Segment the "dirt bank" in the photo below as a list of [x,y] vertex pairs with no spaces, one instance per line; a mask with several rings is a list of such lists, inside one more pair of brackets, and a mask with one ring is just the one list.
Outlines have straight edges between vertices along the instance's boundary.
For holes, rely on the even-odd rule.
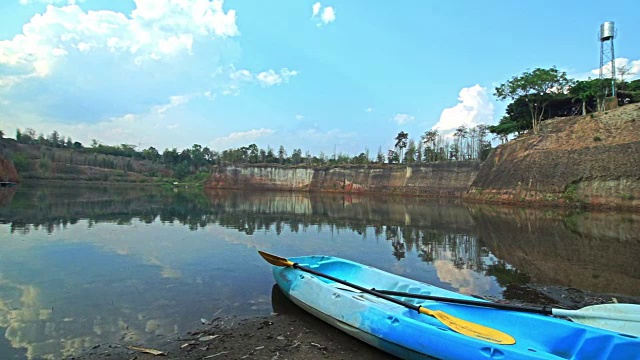
[[539,135],[527,134],[498,147],[482,165],[466,197],[469,200],[477,200],[485,202],[526,203],[591,207],[630,208],[640,208],[640,104],[632,104],[607,112],[544,121]]
[[20,182],[20,178],[12,161],[9,160],[0,155],[0,182],[6,181],[16,183]]

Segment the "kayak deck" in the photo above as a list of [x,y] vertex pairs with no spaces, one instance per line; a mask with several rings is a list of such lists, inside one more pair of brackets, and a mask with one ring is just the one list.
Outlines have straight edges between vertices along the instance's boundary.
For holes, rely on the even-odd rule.
[[[404,301],[423,306],[433,311],[440,310],[452,316],[505,332],[517,339],[515,345],[499,345],[472,338],[455,332],[435,318],[334,282],[330,280],[288,267],[273,267],[274,276],[281,289],[295,302],[324,320],[335,319],[334,326],[344,325],[366,333],[358,338],[374,336],[378,341],[363,339],[373,345],[400,356],[405,356],[404,350],[398,354],[398,348],[405,349],[412,354],[421,354],[443,359],[491,358],[516,359],[640,359],[640,340],[636,337],[595,328],[551,317],[534,314],[409,298],[398,298]],[[364,265],[338,258],[325,256],[308,256],[288,259],[311,269],[345,280],[363,287],[445,297],[478,300],[471,297],[392,274]]]

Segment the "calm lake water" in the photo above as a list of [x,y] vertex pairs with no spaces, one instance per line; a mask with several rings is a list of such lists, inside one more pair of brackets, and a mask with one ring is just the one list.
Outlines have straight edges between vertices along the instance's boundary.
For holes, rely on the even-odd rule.
[[507,286],[531,283],[566,286],[591,291],[640,296],[640,214],[623,213],[581,213],[469,204],[451,200],[318,194],[223,191],[205,192],[138,187],[40,183],[0,190],[0,332],[0,358],[62,358],[99,344],[123,343],[147,346],[163,336],[184,333],[200,326],[200,319],[223,315],[252,316],[270,314],[273,282],[269,266],[256,254],[258,249],[284,256],[319,254],[340,256],[435,285],[469,294],[510,298],[514,296]]

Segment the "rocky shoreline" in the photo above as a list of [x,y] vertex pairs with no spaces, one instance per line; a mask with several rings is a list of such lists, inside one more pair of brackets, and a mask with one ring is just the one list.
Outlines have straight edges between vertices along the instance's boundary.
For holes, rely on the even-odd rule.
[[[248,359],[271,360],[300,359],[318,360],[323,359],[343,359],[362,358],[378,360],[395,358],[352,337],[310,315],[285,298],[281,292],[274,290],[274,313],[270,316],[254,318],[244,318],[220,316],[207,322],[198,328],[178,337],[159,340],[148,347],[135,344],[105,344],[97,345],[74,359],[78,360],[95,359],[141,360],[155,359],[159,356],[169,359]],[[577,289],[552,286],[541,286],[532,284],[506,289],[510,294],[524,300],[508,301],[512,303],[531,305],[549,305],[573,309],[599,304],[616,302],[640,304],[640,298],[621,295],[592,293]],[[492,299],[495,301],[508,302],[503,300]],[[149,352],[159,351],[155,355]]]

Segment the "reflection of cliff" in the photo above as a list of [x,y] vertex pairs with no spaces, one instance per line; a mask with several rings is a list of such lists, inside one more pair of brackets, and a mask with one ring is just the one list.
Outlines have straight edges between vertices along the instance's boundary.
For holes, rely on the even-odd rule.
[[532,276],[532,280],[537,283],[570,286],[597,292],[623,293],[636,296],[640,295],[640,263],[637,258],[640,253],[640,214],[604,213],[592,213],[570,214],[546,210],[509,208],[478,205],[471,208],[481,238],[490,250],[498,257]]
[[12,200],[18,188],[14,187],[8,187],[6,188],[0,188],[0,207],[2,207],[8,205]]
[[221,225],[232,225],[227,221],[237,221],[237,225],[254,230],[262,229],[268,225],[283,222],[293,226],[325,224],[356,229],[360,227],[388,224],[427,227],[459,232],[472,232],[473,223],[467,209],[462,204],[444,200],[426,201],[422,199],[398,197],[376,197],[356,195],[278,192],[273,193],[220,190],[208,190],[207,196],[211,204],[211,216],[218,215]]
[[24,184],[10,203],[0,209],[0,222],[10,223],[13,231],[28,231],[32,228],[44,227],[51,232],[57,228],[77,223],[81,219],[89,219],[90,223],[111,222],[127,224],[137,217],[148,223],[159,217],[163,222],[177,221],[196,229],[214,223],[250,234],[256,231],[274,226],[280,230],[284,224],[290,226],[292,230],[311,225],[330,224],[340,228],[363,229],[367,226],[392,223],[398,225],[426,226],[460,232],[472,231],[472,221],[466,208],[454,202],[442,200],[427,201],[413,198],[359,196],[336,194],[315,194],[282,192],[268,193],[211,190],[204,196],[198,193],[176,192],[146,186],[100,186],[96,185],[76,186],[58,185],[54,188],[44,185]]

